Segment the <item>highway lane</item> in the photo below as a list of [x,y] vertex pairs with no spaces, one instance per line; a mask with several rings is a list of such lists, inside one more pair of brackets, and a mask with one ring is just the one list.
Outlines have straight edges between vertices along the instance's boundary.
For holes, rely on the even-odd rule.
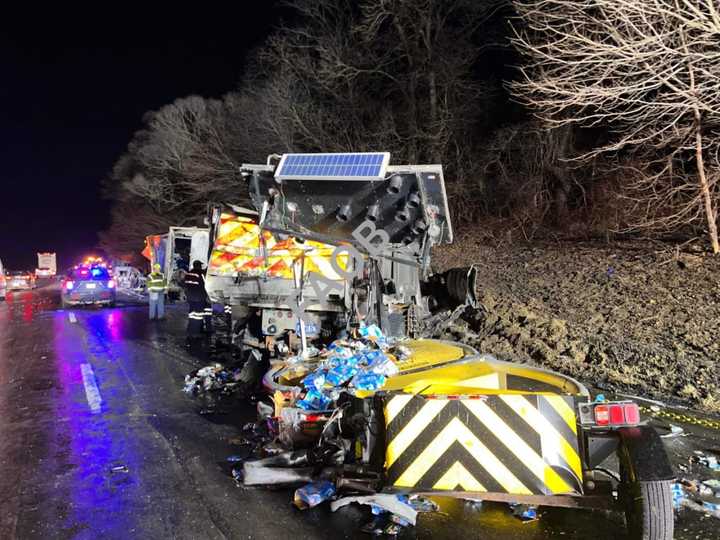
[[[358,529],[371,518],[363,508],[349,507],[334,514],[324,507],[302,512],[291,507],[292,491],[239,488],[230,476],[226,457],[239,452],[236,443],[241,424],[254,418],[252,405],[242,404],[231,414],[211,418],[198,414],[199,405],[181,391],[184,375],[208,361],[203,352],[191,354],[184,347],[184,306],[170,306],[167,322],[148,322],[145,306],[60,310],[58,290],[47,288],[11,294],[0,310],[0,538],[288,538],[367,538]],[[577,510],[545,509],[540,520],[525,524],[511,515],[507,505],[486,503],[479,510],[461,501],[440,499],[442,513],[421,516],[417,527],[403,532],[403,537],[454,539],[623,538],[621,516]],[[686,538],[696,538],[697,530],[692,526]]]

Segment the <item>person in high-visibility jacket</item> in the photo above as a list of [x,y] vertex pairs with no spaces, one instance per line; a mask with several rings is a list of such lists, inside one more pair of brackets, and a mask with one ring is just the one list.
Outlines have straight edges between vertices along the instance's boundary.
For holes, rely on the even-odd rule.
[[203,331],[210,332],[211,319],[212,313],[207,297],[207,293],[205,287],[205,279],[201,261],[194,261],[192,270],[186,273],[183,282],[189,307],[188,318],[187,335],[188,339],[194,339],[202,336]]
[[147,277],[147,287],[149,294],[149,320],[163,320],[165,316],[164,302],[165,304],[165,294],[167,290],[167,282],[159,264],[153,264],[153,271]]

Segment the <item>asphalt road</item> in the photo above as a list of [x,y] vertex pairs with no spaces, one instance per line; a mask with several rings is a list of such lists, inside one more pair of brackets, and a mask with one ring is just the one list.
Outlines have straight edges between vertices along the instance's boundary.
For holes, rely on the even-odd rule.
[[[292,491],[239,488],[230,476],[226,458],[239,450],[233,443],[242,424],[254,417],[251,405],[240,408],[239,413],[211,418],[198,414],[199,405],[181,391],[184,374],[208,362],[203,352],[189,353],[184,349],[184,307],[171,305],[167,322],[150,323],[143,306],[110,308],[60,310],[58,290],[49,288],[13,293],[0,306],[0,538],[298,538],[367,538],[358,528],[370,519],[366,510],[350,506],[332,515],[326,507],[301,512],[291,507]],[[442,513],[421,515],[417,528],[405,531],[403,537],[450,539],[623,539],[623,518],[609,513],[546,508],[538,521],[523,523],[511,515],[507,505],[486,503],[478,509],[456,500],[439,499]],[[704,531],[713,530],[690,518],[679,524],[678,538],[711,538]]]

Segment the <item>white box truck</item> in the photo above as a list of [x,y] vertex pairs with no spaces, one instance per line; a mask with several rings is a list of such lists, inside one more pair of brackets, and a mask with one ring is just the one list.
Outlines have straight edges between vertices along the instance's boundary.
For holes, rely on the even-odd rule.
[[43,278],[54,277],[57,273],[56,253],[45,252],[47,253],[37,253],[38,261],[38,265],[35,272],[36,278]]

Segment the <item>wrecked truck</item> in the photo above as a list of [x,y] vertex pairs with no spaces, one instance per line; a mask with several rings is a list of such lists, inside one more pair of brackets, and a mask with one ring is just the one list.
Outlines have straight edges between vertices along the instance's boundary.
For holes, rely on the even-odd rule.
[[142,253],[150,262],[151,270],[155,264],[159,264],[167,280],[168,296],[170,300],[184,300],[184,291],[182,284],[185,274],[190,268],[193,262],[199,260],[204,266],[208,261],[209,241],[209,233],[208,228],[171,226],[166,234],[147,236],[145,243],[145,248]]
[[[383,174],[394,175],[388,186],[365,184],[371,191],[363,195],[368,199],[350,202],[355,194],[342,195],[343,183],[323,180],[306,199],[302,210],[291,200],[287,208],[273,206],[278,191],[273,174],[279,162],[265,164],[243,164],[242,169],[254,210],[230,204],[212,204],[209,214],[211,250],[206,277],[206,288],[212,303],[225,305],[236,323],[246,324],[249,318],[256,318],[260,340],[289,343],[294,338],[328,338],[370,316],[382,318],[385,331],[394,336],[415,335],[428,315],[444,308],[475,302],[476,268],[467,267],[434,274],[430,272],[430,251],[433,245],[452,242],[452,233],[441,166],[385,166]],[[393,245],[384,257],[363,256],[364,276],[354,281],[345,280],[351,253],[336,249],[361,222],[372,225],[379,223],[393,234]],[[301,212],[311,217],[316,230],[285,230],[275,214],[279,211],[293,218]],[[422,199],[419,190],[409,192],[404,177],[418,178],[422,185]],[[303,317],[299,320],[294,311],[298,298],[302,299]],[[405,207],[393,209],[390,200],[395,204],[408,197]],[[348,214],[353,203],[358,209],[353,216]],[[419,216],[425,213],[433,217],[427,221]],[[326,295],[319,292],[329,288]]]
[[[390,166],[388,153],[362,154],[287,154],[264,165],[243,167],[256,213],[216,213],[213,218],[215,247],[210,264],[208,293],[221,301],[259,308],[270,313],[263,317],[263,332],[272,333],[273,319],[289,319],[300,333],[316,319],[331,330],[311,348],[303,338],[296,349],[274,358],[262,381],[272,396],[271,411],[263,413],[273,421],[275,448],[261,459],[244,463],[244,484],[308,483],[295,494],[307,504],[334,498],[331,508],[362,501],[398,515],[403,524],[414,524],[413,512],[403,513],[411,496],[430,495],[546,506],[597,508],[623,511],[631,538],[667,540],[673,537],[672,470],[659,435],[641,420],[637,403],[592,399],[587,387],[572,378],[540,368],[497,360],[490,351],[477,351],[467,345],[425,337],[474,300],[474,269],[459,269],[435,276],[430,272],[430,248],[453,239],[442,166]],[[233,244],[221,226],[231,221],[248,225],[236,234],[259,237],[249,252],[243,241]],[[242,265],[234,264],[233,254],[241,257]]]

